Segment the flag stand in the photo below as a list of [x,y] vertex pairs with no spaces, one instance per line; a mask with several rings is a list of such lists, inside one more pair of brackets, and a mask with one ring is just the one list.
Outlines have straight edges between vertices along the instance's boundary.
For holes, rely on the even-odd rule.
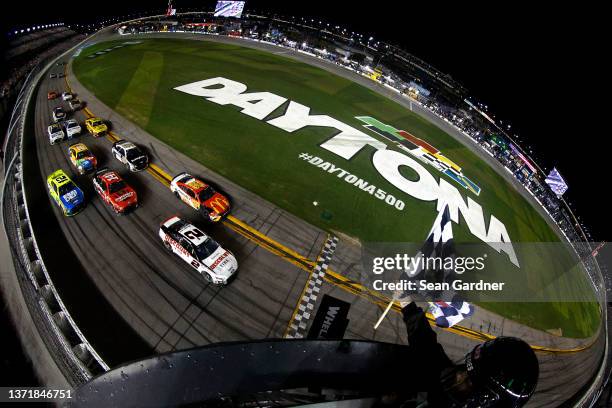
[[374,330],[377,330],[378,327],[382,322],[390,310],[394,302],[394,300],[391,300],[387,306],[385,310],[378,320],[374,326]]

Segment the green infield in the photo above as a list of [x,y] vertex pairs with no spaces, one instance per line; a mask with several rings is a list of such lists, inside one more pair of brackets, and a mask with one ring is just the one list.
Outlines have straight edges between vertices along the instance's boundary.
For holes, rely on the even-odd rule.
[[[202,97],[179,91],[174,88],[210,78],[223,77],[246,85],[249,92],[270,92],[311,108],[311,115],[328,115],[387,144],[388,150],[403,151],[378,132],[370,132],[358,117],[369,117],[407,132],[435,147],[449,160],[461,167],[460,172],[480,188],[479,195],[462,187],[455,178],[427,167],[436,180],[442,179],[458,190],[463,198],[469,197],[480,205],[489,229],[492,224],[492,215],[503,224],[512,242],[558,242],[559,238],[535,208],[502,177],[474,152],[436,126],[398,104],[358,84],[316,67],[277,55],[249,48],[213,42],[176,39],[144,39],[137,43],[117,48],[124,41],[106,42],[87,47],[74,61],[73,69],[79,81],[108,106],[164,142],[238,184],[312,224],[326,230],[344,234],[363,242],[423,242],[436,216],[436,201],[421,201],[406,194],[373,168],[374,147],[367,146],[348,161],[320,146],[338,131],[329,127],[306,127],[292,133],[246,115],[236,106],[211,102]],[[589,337],[599,326],[598,308],[595,303],[549,303],[540,304],[518,303],[491,304],[489,308],[503,315],[545,330],[560,330],[567,337]],[[307,160],[303,153],[339,167],[385,192],[386,198],[381,199]],[[576,290],[590,291],[583,272],[577,271],[556,278],[553,271],[543,278],[544,282],[556,281],[557,298],[563,298],[563,291]],[[460,223],[453,225],[454,239],[459,242],[480,242],[469,229],[463,216]],[[401,168],[402,176],[411,181],[419,178],[410,168]],[[281,116],[287,105],[283,105],[270,114],[269,118]]]

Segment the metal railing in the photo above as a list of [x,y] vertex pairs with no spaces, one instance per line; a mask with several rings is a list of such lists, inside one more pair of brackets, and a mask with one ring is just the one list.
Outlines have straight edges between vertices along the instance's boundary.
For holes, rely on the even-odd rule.
[[21,291],[37,330],[54,360],[69,383],[74,386],[85,383],[97,374],[108,371],[109,367],[89,343],[69,313],[54,285],[41,255],[31,223],[23,170],[24,156],[24,137],[32,137],[27,127],[28,120],[33,120],[29,114],[33,108],[32,97],[42,76],[58,57],[48,60],[46,66],[42,62],[30,72],[18,96],[13,110],[4,144],[4,171],[5,177],[2,187],[1,205],[0,209]]

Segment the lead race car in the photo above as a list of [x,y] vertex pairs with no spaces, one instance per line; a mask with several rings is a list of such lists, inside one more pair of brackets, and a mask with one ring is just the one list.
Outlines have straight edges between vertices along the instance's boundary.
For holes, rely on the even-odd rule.
[[215,190],[211,186],[204,182],[187,173],[181,173],[172,180],[170,185],[170,189],[175,195],[178,198],[199,212],[205,217],[213,222],[218,222],[230,212],[230,203],[228,198]]
[[188,263],[201,274],[207,280],[215,284],[222,285],[226,285],[235,274],[237,270],[238,266],[235,256],[229,251],[223,248],[209,236],[193,225],[184,221],[178,217],[174,216],[162,223],[159,230],[159,235],[165,246],[168,250],[176,254],[183,260]]

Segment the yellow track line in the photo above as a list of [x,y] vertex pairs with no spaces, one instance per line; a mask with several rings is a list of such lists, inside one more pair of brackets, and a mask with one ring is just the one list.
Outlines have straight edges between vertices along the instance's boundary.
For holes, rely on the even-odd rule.
[[[230,215],[222,222],[226,226],[265,249],[293,264],[299,268],[311,273],[315,262],[304,257],[293,250],[277,242],[235,217]],[[339,287],[349,292],[367,299],[372,303],[386,308],[390,299],[383,295],[343,276],[329,269],[324,279],[329,283]],[[475,331],[459,325],[444,330],[452,332],[461,336],[483,341],[496,338],[494,336],[481,332]],[[155,179],[167,187],[173,178],[158,166],[151,163],[147,170]],[[595,342],[580,347],[568,349],[558,349],[535,345],[530,345],[532,349],[544,352],[559,353],[574,353],[590,348]],[[109,141],[121,139],[113,132],[109,132]],[[394,303],[392,310],[401,314],[401,307]],[[86,107],[82,110],[90,117],[96,116]],[[66,74],[65,81],[70,93],[72,91]],[[427,317],[430,322],[434,322],[433,316],[427,312]]]

